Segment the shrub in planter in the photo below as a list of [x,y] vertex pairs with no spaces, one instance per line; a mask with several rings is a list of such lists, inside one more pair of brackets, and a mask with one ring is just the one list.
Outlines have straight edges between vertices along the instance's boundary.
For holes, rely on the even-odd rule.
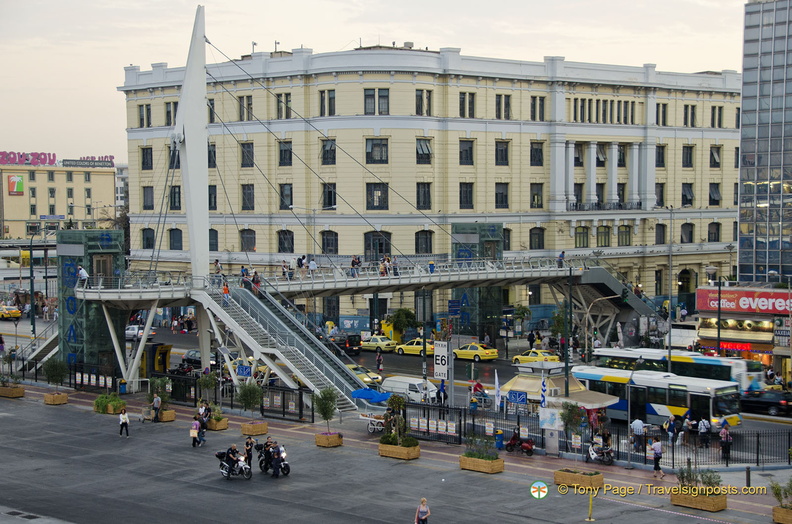
[[773,480],[769,484],[771,492],[774,497],[777,501],[778,505],[773,507],[773,521],[782,524],[792,524],[792,478],[791,476],[785,486]]
[[212,403],[210,406],[211,412],[211,416],[207,423],[207,429],[215,431],[223,430],[228,429],[228,418],[223,416],[221,408],[216,404]]
[[126,407],[126,402],[120,398],[115,392],[110,394],[104,394],[97,396],[94,402],[94,409],[96,412],[110,414],[116,414]]
[[19,385],[20,378],[13,374],[6,374],[0,373],[0,397],[15,398],[24,397],[25,388]]
[[554,472],[554,483],[557,485],[573,485],[585,487],[604,487],[604,477],[600,472],[596,471],[591,472],[585,471],[580,471],[567,468],[563,468]]
[[679,469],[677,474],[679,489],[671,493],[670,501],[674,505],[715,512],[727,509],[727,496],[718,492],[722,481],[720,475],[712,470],[706,470],[699,472],[692,467],[690,459],[688,459],[687,465]]
[[472,437],[466,440],[466,450],[459,459],[461,469],[469,470],[487,473],[498,473],[504,471],[504,460],[499,458],[494,438],[490,437]]

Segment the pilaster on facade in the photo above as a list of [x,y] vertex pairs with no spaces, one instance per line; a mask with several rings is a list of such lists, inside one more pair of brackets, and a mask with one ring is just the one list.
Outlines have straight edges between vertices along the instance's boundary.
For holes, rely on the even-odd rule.
[[557,133],[552,133],[549,140],[550,154],[550,199],[549,206],[551,212],[564,212],[567,208],[567,201],[565,191],[566,181],[566,174],[565,149],[566,143],[564,135]]

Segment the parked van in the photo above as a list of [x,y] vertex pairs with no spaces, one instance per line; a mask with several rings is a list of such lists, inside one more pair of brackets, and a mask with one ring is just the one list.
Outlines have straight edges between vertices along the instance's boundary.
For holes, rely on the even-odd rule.
[[[422,402],[424,382],[422,378],[409,377],[403,376],[392,376],[385,378],[380,387],[381,391],[396,394],[406,398],[410,402]],[[432,382],[427,382],[427,395],[430,402],[436,399],[437,388]]]

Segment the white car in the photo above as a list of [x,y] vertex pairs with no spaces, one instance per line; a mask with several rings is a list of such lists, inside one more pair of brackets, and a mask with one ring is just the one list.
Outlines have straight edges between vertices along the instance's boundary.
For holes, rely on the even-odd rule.
[[[125,329],[125,339],[128,341],[133,340],[140,340],[143,336],[143,330],[144,326],[140,325],[128,325]],[[150,342],[156,334],[156,331],[152,328],[147,338],[147,341]]]

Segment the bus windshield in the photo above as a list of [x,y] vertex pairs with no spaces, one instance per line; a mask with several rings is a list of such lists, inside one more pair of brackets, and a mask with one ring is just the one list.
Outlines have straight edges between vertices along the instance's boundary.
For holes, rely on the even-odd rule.
[[761,363],[762,362],[752,360],[746,360],[747,370],[749,372],[761,372],[763,371],[763,367]]
[[713,416],[723,416],[740,413],[740,404],[739,395],[736,393],[729,393],[725,394],[717,393],[716,394],[713,412]]

